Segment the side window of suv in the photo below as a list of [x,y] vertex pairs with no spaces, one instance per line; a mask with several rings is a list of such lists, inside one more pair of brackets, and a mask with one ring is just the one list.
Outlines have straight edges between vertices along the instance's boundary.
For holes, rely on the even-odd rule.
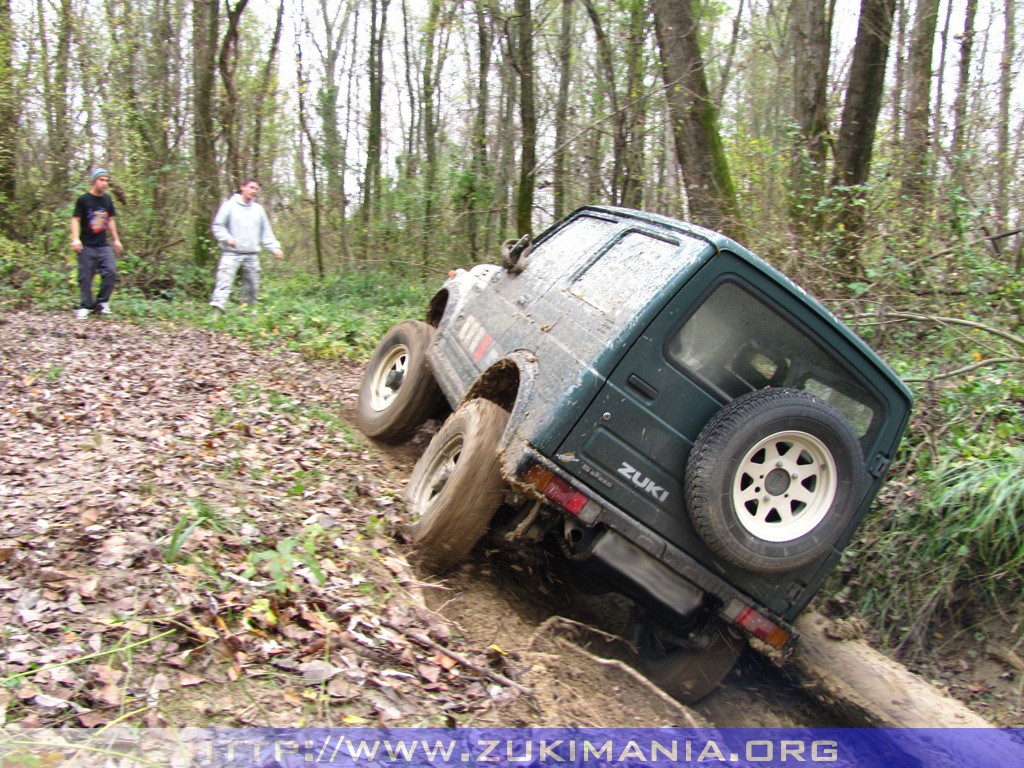
[[628,316],[647,304],[669,279],[690,260],[700,255],[706,249],[706,244],[694,238],[684,238],[682,245],[678,242],[633,230],[623,233],[598,259],[581,269],[567,290],[601,312]]
[[814,343],[808,335],[737,283],[728,281],[717,286],[669,339],[666,350],[669,358],[721,395],[733,399],[747,392],[768,387],[786,387],[805,390],[829,403],[843,414],[864,444],[882,415],[878,399],[853,378],[843,365]]
[[605,242],[613,231],[620,226],[618,222],[607,219],[583,215],[536,244],[528,256],[529,271],[533,273],[564,274],[564,270],[576,267],[601,244]]

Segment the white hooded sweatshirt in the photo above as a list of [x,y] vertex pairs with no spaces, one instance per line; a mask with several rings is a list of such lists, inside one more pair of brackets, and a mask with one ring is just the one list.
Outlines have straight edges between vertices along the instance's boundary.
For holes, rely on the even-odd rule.
[[[236,193],[221,205],[213,220],[212,233],[223,251],[245,254],[254,254],[259,252],[262,247],[272,251],[280,251],[281,247],[274,234],[267,216],[262,206],[254,201],[246,204],[241,195]],[[235,247],[229,247],[227,243],[232,237],[235,241]]]

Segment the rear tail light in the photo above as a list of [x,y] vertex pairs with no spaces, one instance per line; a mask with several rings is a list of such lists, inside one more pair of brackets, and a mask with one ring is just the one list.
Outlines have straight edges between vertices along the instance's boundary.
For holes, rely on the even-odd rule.
[[721,616],[777,649],[782,650],[792,639],[792,633],[754,609],[736,600],[730,600],[721,611]]
[[587,496],[573,488],[566,482],[552,472],[534,463],[522,478],[525,482],[536,489],[551,501],[574,515],[578,515],[589,500]]

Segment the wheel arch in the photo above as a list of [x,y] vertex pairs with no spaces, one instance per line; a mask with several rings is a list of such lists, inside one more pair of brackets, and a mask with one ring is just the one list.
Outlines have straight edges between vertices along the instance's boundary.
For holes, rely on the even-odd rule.
[[436,328],[439,326],[443,318],[450,299],[450,293],[448,289],[442,289],[436,293],[429,303],[426,312],[425,321],[430,325]]
[[503,445],[506,441],[508,436],[525,417],[528,402],[535,387],[537,376],[537,361],[533,355],[521,350],[512,353],[493,364],[479,376],[464,396],[462,402],[480,398],[490,400],[510,412],[510,416]]

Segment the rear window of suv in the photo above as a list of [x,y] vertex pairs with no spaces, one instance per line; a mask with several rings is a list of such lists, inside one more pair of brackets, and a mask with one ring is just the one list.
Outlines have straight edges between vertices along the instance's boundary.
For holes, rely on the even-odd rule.
[[739,284],[728,280],[716,287],[667,342],[667,355],[676,363],[730,399],[767,387],[786,387],[805,390],[832,405],[846,418],[864,445],[881,418],[881,406],[877,398],[853,377],[846,367],[820,347],[804,332]]

